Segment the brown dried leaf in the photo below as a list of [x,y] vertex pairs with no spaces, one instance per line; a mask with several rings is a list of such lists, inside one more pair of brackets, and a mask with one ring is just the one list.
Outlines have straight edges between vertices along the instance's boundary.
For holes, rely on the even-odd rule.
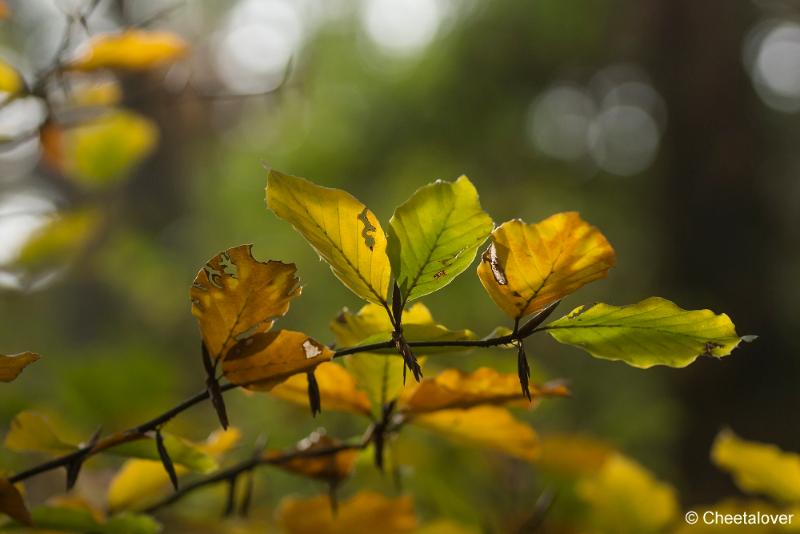
[[32,518],[26,506],[23,498],[19,491],[12,483],[5,479],[0,479],[0,512],[7,515],[17,522],[27,526],[32,526]]
[[10,382],[16,379],[25,367],[41,358],[39,355],[31,352],[25,352],[20,354],[10,355],[4,355],[0,354],[0,382]]

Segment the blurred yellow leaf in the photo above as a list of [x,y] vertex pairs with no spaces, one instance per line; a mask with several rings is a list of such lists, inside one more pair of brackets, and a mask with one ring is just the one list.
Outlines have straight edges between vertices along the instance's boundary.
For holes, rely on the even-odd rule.
[[[9,95],[13,95],[19,92],[24,87],[24,83],[16,69],[4,61],[0,60],[0,92],[8,93]],[[1,13],[0,18],[2,18]]]
[[582,220],[577,212],[558,213],[536,224],[526,224],[520,220],[513,220],[502,224],[491,235],[492,243],[483,255],[478,268],[478,275],[484,287],[498,306],[512,318],[520,318],[538,311],[592,281],[605,277],[615,262],[614,250],[599,230]]
[[641,534],[660,531],[677,519],[679,508],[675,490],[669,485],[659,481],[639,464],[619,454],[615,454],[604,463],[598,472],[579,481],[576,488],[577,495],[590,506],[589,521],[593,532],[616,534],[630,533]]
[[51,123],[47,124],[41,131],[41,140],[46,161],[78,184],[89,187],[99,187],[106,186],[125,177],[129,171],[147,157],[155,148],[159,134],[156,125],[149,119],[131,111],[115,109],[72,126],[66,127]]
[[464,410],[458,409],[439,411],[412,417],[411,423],[436,431],[459,444],[469,443],[482,447],[494,449],[524,460],[532,461],[539,457],[539,439],[531,427],[513,417],[506,408],[493,406],[479,406]]
[[416,530],[416,534],[479,534],[480,529],[463,525],[447,519],[440,519],[423,525],[422,527]]
[[147,31],[135,29],[128,29],[120,33],[107,33],[94,36],[79,53],[76,58],[66,65],[68,69],[88,71],[106,68],[113,68],[129,70],[145,70],[171,63],[185,55],[188,49],[187,43],[181,38],[173,33],[162,31]]
[[75,451],[77,447],[62,440],[56,433],[51,422],[47,416],[33,411],[23,411],[16,415],[11,422],[10,429],[5,439],[5,447],[16,452],[39,452],[53,454],[63,454]]
[[336,514],[334,516],[327,494],[305,499],[287,498],[282,501],[278,511],[279,522],[287,534],[347,534],[377,532],[384,534],[398,534],[416,531],[417,523],[411,498],[407,496],[391,499],[370,491],[363,491],[340,503]]
[[26,526],[32,526],[32,518],[26,506],[23,498],[19,491],[12,483],[5,479],[0,479],[0,514],[5,514],[14,520]]
[[279,217],[291,223],[329,265],[338,279],[358,296],[372,303],[386,305],[391,269],[386,251],[387,240],[379,221],[367,207],[346,191],[318,186],[303,178],[289,176],[273,170],[269,172],[266,193],[268,207]]
[[31,352],[25,352],[20,354],[10,355],[4,355],[0,354],[0,382],[10,382],[16,379],[25,367],[41,358],[39,355]]
[[[358,389],[354,378],[344,367],[333,362],[327,362],[319,365],[314,372],[320,393],[322,410],[331,411],[342,411],[369,415],[371,407],[370,400],[366,393]],[[298,374],[291,377],[271,390],[271,394],[276,397],[305,406],[308,406],[308,379],[306,374]]]
[[90,79],[77,81],[70,89],[68,97],[69,104],[80,107],[104,107],[116,105],[121,101],[122,95],[122,90],[118,81],[113,78],[104,78],[98,79],[91,77]]
[[724,430],[718,434],[712,447],[711,454],[712,461],[719,467],[729,472],[739,488],[748,493],[758,493],[766,495],[781,502],[800,503],[800,455],[781,451],[778,447],[774,445],[742,440],[729,430]]
[[[414,387],[407,390],[401,398],[400,407],[412,413],[421,413],[458,408],[468,408],[483,404],[503,404],[522,400],[517,373],[500,373],[490,368],[483,367],[469,374],[457,369],[446,369],[432,379],[426,379]],[[556,383],[550,385],[534,386],[532,393],[533,397],[554,396],[565,396],[570,393],[562,384]]]
[[594,475],[615,452],[614,448],[608,444],[591,437],[573,434],[549,434],[542,437],[541,442],[541,455],[537,461],[537,465],[546,470],[573,476]]
[[301,293],[295,265],[276,261],[260,262],[252,257],[251,245],[242,245],[227,250],[214,257],[199,271],[190,290],[193,315],[197,318],[206,348],[214,361],[222,360],[236,344],[268,331],[276,318],[283,316],[288,311],[291,300]]
[[[134,459],[126,461],[114,477],[109,487],[107,495],[108,506],[112,511],[127,510],[141,510],[161,498],[167,489],[171,487],[170,479],[161,462],[157,460]],[[241,437],[241,432],[237,429],[232,427],[225,431],[216,431],[210,435],[206,442],[198,445],[199,449],[217,459],[234,447]],[[176,464],[174,469],[179,477],[189,473],[189,469],[180,464]]]
[[71,263],[81,255],[95,236],[101,221],[100,213],[92,210],[83,210],[60,215],[35,232],[24,245],[15,263],[30,271],[34,271],[62,266]]
[[267,391],[296,373],[312,371],[318,365],[331,359],[334,353],[324,345],[300,332],[285,330],[279,330],[275,332],[258,333],[252,334],[238,342],[228,353],[222,364],[223,375],[231,382],[254,391]]
[[[353,470],[359,451],[355,449],[345,449],[335,453],[317,456],[308,455],[304,454],[327,449],[342,445],[341,441],[315,431],[307,438],[301,441],[293,451],[269,451],[264,454],[263,458],[277,466],[290,472],[307,477],[325,481],[332,484],[337,484],[349,477]],[[287,460],[280,461],[277,459],[289,456]]]

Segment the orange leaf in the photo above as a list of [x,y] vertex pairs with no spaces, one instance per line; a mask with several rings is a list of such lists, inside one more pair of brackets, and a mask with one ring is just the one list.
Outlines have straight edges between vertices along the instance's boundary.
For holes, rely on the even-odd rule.
[[582,220],[577,212],[558,213],[536,224],[526,224],[519,219],[505,222],[492,233],[492,243],[483,255],[477,271],[482,284],[496,304],[512,318],[520,318],[540,310],[590,282],[605,277],[615,262],[614,250],[599,230]]
[[0,479],[0,513],[4,513],[19,523],[28,526],[32,526],[32,518],[18,489],[12,483],[5,479]]
[[[321,397],[321,406],[325,410],[350,412],[369,415],[371,406],[368,396],[362,391],[357,388],[356,382],[352,375],[342,366],[332,362],[327,362],[319,365],[314,371]],[[285,400],[306,406],[308,405],[308,377],[303,374],[298,374],[291,377],[271,390],[272,395]]]
[[67,69],[89,71],[106,68],[114,68],[130,70],[146,70],[173,62],[186,54],[188,47],[187,43],[181,38],[173,33],[161,31],[148,31],[129,29],[121,33],[113,34],[109,33],[97,35],[90,40],[75,59],[67,65]]
[[[304,476],[325,481],[334,484],[340,483],[351,474],[359,453],[358,449],[344,449],[335,453],[314,455],[317,452],[334,447],[340,446],[343,442],[315,431],[307,438],[299,442],[295,450],[291,451],[270,451],[264,454],[264,459],[288,471]],[[279,457],[290,456],[288,460],[280,461]]]
[[31,352],[25,352],[14,355],[4,355],[0,354],[0,382],[10,382],[16,379],[25,367],[38,360],[40,357],[39,355]]

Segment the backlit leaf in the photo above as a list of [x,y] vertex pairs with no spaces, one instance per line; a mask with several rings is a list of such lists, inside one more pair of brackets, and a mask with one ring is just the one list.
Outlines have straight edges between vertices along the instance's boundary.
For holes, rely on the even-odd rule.
[[679,509],[675,491],[671,486],[659,481],[639,464],[619,454],[616,454],[607,460],[596,474],[580,481],[576,488],[577,495],[590,506],[589,522],[595,532],[613,534],[643,534],[653,532],[659,532],[676,519]]
[[29,526],[32,524],[31,516],[26,506],[23,498],[19,491],[12,483],[5,479],[0,479],[0,514],[4,514],[21,524]]
[[95,35],[79,52],[76,58],[67,65],[68,69],[89,71],[106,68],[113,68],[129,70],[145,70],[171,63],[185,55],[188,49],[187,43],[181,38],[173,33],[162,31],[147,31],[136,29],[128,29],[120,33],[108,33]]
[[370,491],[362,491],[340,503],[336,514],[334,515],[327,495],[321,495],[307,499],[287,498],[282,501],[278,511],[279,523],[287,534],[350,534],[358,532],[379,532],[383,534],[398,534],[416,531],[417,523],[411,498],[407,496],[391,499]]
[[268,207],[279,217],[291,223],[330,266],[337,278],[357,295],[367,301],[382,305],[386,303],[391,270],[386,252],[387,240],[379,221],[367,207],[346,191],[318,186],[305,179],[286,175],[273,170],[269,172],[266,194]]
[[9,95],[13,95],[19,92],[24,87],[24,83],[16,69],[4,61],[0,60],[0,92],[8,93]]
[[300,332],[285,330],[279,330],[275,332],[256,333],[238,342],[229,352],[222,364],[223,375],[231,382],[255,391],[268,391],[294,374],[311,371],[320,364],[331,359],[334,353],[324,345]]
[[150,155],[156,145],[159,135],[157,126],[149,119],[131,111],[116,109],[72,126],[66,127],[51,123],[42,128],[41,135],[44,155],[47,162],[80,185],[92,188],[107,186],[127,176],[132,169]]
[[40,357],[39,355],[31,352],[25,352],[20,354],[10,355],[4,355],[0,354],[0,382],[10,382],[16,379],[25,367],[38,360]]
[[[327,449],[341,445],[341,441],[318,432],[314,432],[307,438],[301,441],[293,451],[269,451],[264,454],[264,460],[272,462],[277,466],[290,472],[311,478],[328,482],[332,484],[337,484],[349,477],[354,468],[359,451],[355,449],[347,449],[331,454],[316,456],[305,454]],[[277,461],[279,457],[289,456],[293,454],[298,454],[285,461]]]
[[604,278],[615,262],[614,250],[599,230],[582,220],[577,212],[558,213],[535,224],[527,224],[519,220],[508,221],[492,232],[492,243],[484,253],[478,268],[478,275],[484,287],[498,306],[512,318],[520,318],[538,311],[594,280]]
[[474,259],[478,247],[486,240],[493,228],[492,219],[482,210],[476,189],[465,175],[452,182],[438,181],[418,189],[410,199],[396,209],[390,221],[388,251],[393,272],[405,303],[439,290],[468,268]]
[[458,409],[439,411],[416,416],[412,419],[412,423],[435,431],[449,438],[459,445],[467,443],[496,450],[527,461],[534,461],[539,456],[539,441],[537,435],[530,426],[514,418],[506,408],[493,406],[479,406],[468,409]]
[[[343,366],[333,362],[327,362],[319,365],[314,372],[320,391],[322,409],[326,411],[341,411],[365,414],[369,414],[371,407],[370,400],[366,393],[358,389],[354,378]],[[291,377],[271,390],[271,394],[276,397],[305,406],[308,406],[308,379],[306,374],[298,374]]]
[[623,361],[635,367],[646,368],[656,365],[664,365],[672,367],[685,367],[702,355],[719,358],[727,355],[743,340],[736,334],[735,327],[726,314],[717,315],[709,310],[687,311],[662,298],[653,297],[632,305],[619,307],[605,304],[578,307],[569,314],[549,324],[545,328],[549,334],[559,342],[580,347],[598,358]]
[[738,487],[745,492],[763,494],[781,502],[800,503],[800,455],[783,451],[774,445],[743,440],[728,430],[724,430],[718,435],[713,444],[711,454],[712,461],[718,466],[731,474]]
[[33,411],[23,411],[16,415],[11,422],[9,431],[5,439],[5,446],[10,450],[18,452],[39,452],[58,455],[73,452],[78,448],[74,445],[63,441],[57,434],[47,416]]
[[[483,367],[471,373],[466,373],[457,369],[448,369],[439,373],[434,379],[426,379],[404,394],[400,403],[401,408],[412,413],[421,413],[458,408],[462,409],[484,404],[504,404],[522,400],[517,373],[509,374],[500,373],[490,368]],[[546,396],[565,396],[570,393],[560,382],[533,387],[532,393],[534,400]]]
[[253,258],[250,244],[229,249],[209,260],[204,268],[199,271],[190,290],[193,314],[198,320],[205,345],[214,361],[222,360],[236,344],[268,331],[276,318],[283,316],[288,311],[291,300],[300,294],[295,265],[276,261],[260,262]]

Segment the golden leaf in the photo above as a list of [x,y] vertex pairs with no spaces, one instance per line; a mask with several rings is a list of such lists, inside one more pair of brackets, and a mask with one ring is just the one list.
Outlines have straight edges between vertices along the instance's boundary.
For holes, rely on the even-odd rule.
[[10,382],[16,379],[25,367],[38,360],[40,357],[39,355],[31,352],[25,352],[20,354],[10,355],[4,355],[0,354],[0,382]]
[[491,234],[492,243],[483,255],[477,271],[482,284],[496,304],[512,318],[520,318],[538,311],[592,281],[604,278],[615,262],[614,250],[599,230],[582,220],[576,211],[556,214],[535,224],[526,224],[520,220],[514,220],[504,223]]
[[[322,409],[328,411],[342,411],[370,415],[371,403],[366,393],[358,389],[354,378],[344,367],[333,362],[321,363],[315,370],[314,374],[320,391]],[[271,394],[276,397],[305,406],[308,406],[308,377],[304,374],[298,374],[291,377],[271,390]]]
[[32,526],[32,519],[22,496],[17,488],[12,483],[5,479],[0,479],[0,513],[5,514],[17,522],[27,526]]
[[186,54],[188,47],[187,43],[181,38],[173,33],[162,31],[147,31],[135,29],[128,29],[120,33],[107,33],[94,36],[80,52],[78,56],[67,65],[67,69],[89,71],[106,68],[114,68],[130,70],[146,70],[173,62]]
[[459,444],[468,443],[496,450],[527,461],[534,461],[539,456],[539,440],[532,428],[526,424],[514,418],[508,410],[502,407],[490,406],[478,406],[468,409],[458,409],[438,411],[412,417],[412,423],[438,432]]
[[327,494],[305,499],[287,498],[282,501],[278,511],[279,523],[287,534],[350,534],[364,532],[379,532],[383,534],[399,534],[416,531],[417,523],[411,498],[407,496],[391,499],[370,491],[363,491],[340,503],[336,515],[331,509]]
[[16,415],[11,423],[9,431],[5,439],[5,447],[16,452],[40,452],[54,454],[63,454],[73,452],[78,448],[74,445],[63,441],[57,434],[47,416],[33,411],[23,411]]
[[[346,449],[330,454],[314,456],[314,452],[332,448],[342,445],[341,441],[318,432],[314,432],[307,438],[301,441],[293,451],[269,451],[264,454],[264,460],[290,472],[307,477],[325,481],[336,485],[348,477],[352,472],[359,453],[358,449]],[[285,460],[279,460],[283,457],[289,457]]]
[[295,265],[276,261],[260,262],[253,258],[250,245],[242,245],[228,250],[212,258],[198,274],[190,291],[192,303],[192,312],[198,320],[205,345],[213,361],[222,360],[237,343],[251,339],[254,335],[267,332],[272,326],[275,319],[284,315],[288,311],[291,300],[300,294]]
[[13,95],[17,93],[24,87],[24,83],[16,69],[4,61],[0,60],[0,92],[7,93],[9,95]]
[[567,434],[549,434],[541,438],[541,454],[536,464],[543,469],[574,476],[590,475],[596,473],[611,456],[615,453],[615,449],[608,444],[587,436]]

